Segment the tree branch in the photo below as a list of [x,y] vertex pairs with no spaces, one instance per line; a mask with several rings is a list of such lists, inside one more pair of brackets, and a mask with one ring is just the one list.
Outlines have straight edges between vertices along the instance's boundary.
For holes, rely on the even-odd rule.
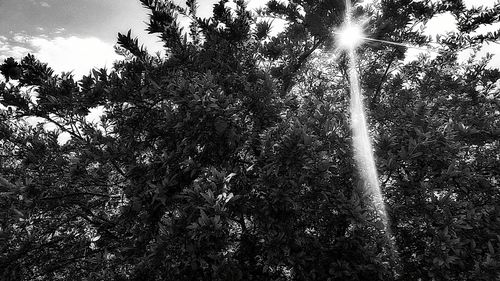
[[311,54],[324,42],[324,39],[318,39],[313,45],[310,49],[306,49],[300,56],[297,60],[297,62],[292,64],[285,68],[288,71],[285,71],[285,77],[283,77],[283,86],[281,94],[281,96],[285,96],[288,91],[289,91],[292,85],[292,81],[295,76],[302,66],[306,61]]
[[371,100],[370,104],[372,108],[376,106],[378,103],[379,96],[381,91],[381,88],[383,84],[386,79],[390,68],[392,64],[395,59],[395,56],[393,55],[390,60],[387,66],[380,82]]
[[59,196],[49,197],[40,198],[40,200],[55,200],[64,198],[68,197],[85,195],[101,197],[113,198],[117,198],[121,196],[117,195],[112,195],[102,194],[90,192],[79,192],[75,193],[72,193]]

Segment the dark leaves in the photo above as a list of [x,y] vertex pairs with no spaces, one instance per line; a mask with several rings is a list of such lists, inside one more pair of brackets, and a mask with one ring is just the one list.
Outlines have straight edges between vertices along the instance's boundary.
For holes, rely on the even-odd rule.
[[0,67],[0,72],[5,78],[7,82],[11,79],[16,80],[18,80],[20,76],[22,71],[18,63],[11,57],[6,59],[5,59],[3,63]]
[[256,26],[256,30],[255,34],[256,38],[260,40],[264,39],[268,36],[271,29],[271,23],[266,21],[260,21],[262,22],[258,22]]
[[119,33],[118,32],[118,37],[117,44],[118,44],[125,49],[135,56],[139,58],[143,59],[147,56],[147,52],[145,48],[143,46],[139,46],[138,39],[136,38],[132,38],[131,35],[131,30],[129,30],[126,35]]

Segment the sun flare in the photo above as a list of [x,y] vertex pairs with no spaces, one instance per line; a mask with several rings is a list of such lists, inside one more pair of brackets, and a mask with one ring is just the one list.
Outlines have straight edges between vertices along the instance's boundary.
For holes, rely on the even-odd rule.
[[362,42],[364,37],[363,35],[363,31],[361,27],[361,26],[354,24],[349,24],[345,26],[337,33],[337,41],[340,48],[345,49],[353,49],[360,45]]

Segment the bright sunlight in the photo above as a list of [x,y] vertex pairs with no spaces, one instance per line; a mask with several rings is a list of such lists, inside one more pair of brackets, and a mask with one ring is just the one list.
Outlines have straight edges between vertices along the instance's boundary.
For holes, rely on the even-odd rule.
[[345,26],[337,33],[339,47],[345,49],[352,49],[360,45],[364,38],[362,29],[359,25],[353,24],[349,24]]

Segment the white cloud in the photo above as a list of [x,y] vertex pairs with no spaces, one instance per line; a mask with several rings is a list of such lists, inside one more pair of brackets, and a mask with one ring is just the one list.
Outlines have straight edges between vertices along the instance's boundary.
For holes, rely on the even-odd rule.
[[113,45],[94,37],[83,38],[74,36],[68,37],[57,37],[51,39],[44,35],[36,36],[29,36],[23,33],[17,33],[12,35],[10,39],[4,36],[0,36],[0,62],[9,57],[20,59],[29,53],[33,54],[41,61],[46,63],[56,71],[56,73],[73,71],[75,78],[79,79],[83,75],[89,74],[90,69],[104,67],[111,68],[114,61],[122,58],[115,53]]
[[42,61],[47,63],[57,72],[63,72],[73,71],[73,74],[78,78],[89,73],[92,68],[105,66],[111,68],[113,61],[120,58],[114,51],[113,45],[104,42],[94,37],[83,38],[72,36],[70,37],[57,37],[53,39],[49,39],[40,37],[34,37],[29,41],[30,45],[34,47],[35,51],[35,56]]
[[30,52],[30,49],[20,46],[13,45],[9,43],[8,38],[4,36],[0,36],[0,63],[2,63],[5,59],[9,57],[20,58]]
[[62,146],[63,145],[67,143],[71,138],[71,135],[67,132],[61,132],[63,133],[59,134],[58,139],[57,137],[58,144]]
[[457,61],[460,63],[466,63],[473,54],[474,52],[473,50],[469,48],[470,49],[465,49],[458,52],[457,53]]
[[47,8],[51,6],[50,4],[45,1],[29,0],[29,2],[30,2],[34,5],[41,6]]
[[429,20],[425,26],[424,35],[429,36],[435,39],[437,35],[444,35],[450,32],[458,32],[456,20],[454,16],[448,12],[446,13],[438,14]]
[[[455,18],[450,12],[437,15],[427,22],[425,26],[424,35],[429,36],[435,41],[437,35],[445,35],[450,32],[458,32],[457,23]],[[483,57],[488,53],[494,55],[488,65],[491,68],[500,68],[500,49],[498,45],[499,44],[491,43],[489,44],[485,44],[477,54],[476,59],[477,60]],[[494,6],[495,3],[500,3],[500,0],[465,0],[464,3],[468,9],[481,6],[486,8],[490,8]],[[485,34],[489,32],[497,31],[500,27],[500,23],[495,23],[488,25],[482,25],[474,32],[471,35]],[[458,61],[463,62],[467,61],[473,51],[470,50],[464,50],[458,53]],[[417,58],[417,51],[412,51],[408,50],[407,57],[410,61]]]
[[482,34],[484,35],[490,32],[500,31],[500,22],[496,22],[492,24],[483,24],[478,27],[473,33],[472,31],[472,35],[477,35]]
[[479,57],[483,57],[489,54],[493,55],[493,56],[487,66],[490,68],[496,68],[500,69],[500,59],[499,44],[495,43],[491,43],[489,44],[485,44],[481,49],[479,52]]
[[[469,9],[480,7],[482,6],[486,8],[489,8],[493,7],[496,3],[500,3],[500,0],[463,0],[463,2],[466,8]],[[442,0],[431,0],[430,2],[433,4],[442,3]],[[421,2],[424,0],[413,0],[416,2]]]
[[420,59],[420,56],[428,56],[431,60],[436,58],[438,54],[437,52],[431,50],[427,51],[423,49],[417,48],[408,48],[405,54],[405,58],[402,63],[409,63],[414,61]]
[[87,122],[94,123],[99,123],[99,122],[104,111],[104,107],[102,106],[97,106],[99,107],[90,108],[89,113],[85,118]]
[[12,40],[18,43],[25,44],[31,38],[25,34],[21,33],[16,33],[12,38]]
[[248,8],[251,9],[256,9],[264,7],[268,1],[269,0],[249,0],[248,3]]
[[500,1],[498,0],[463,0],[463,2],[468,9],[475,8],[482,6],[486,8],[490,8],[493,7],[496,3],[500,3]]

